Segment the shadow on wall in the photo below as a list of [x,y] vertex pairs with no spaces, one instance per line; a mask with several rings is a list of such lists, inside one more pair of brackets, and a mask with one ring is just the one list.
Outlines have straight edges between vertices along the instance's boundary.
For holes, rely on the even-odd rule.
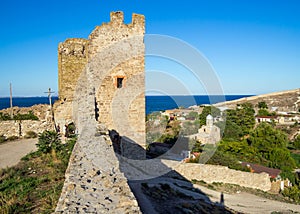
[[113,143],[115,153],[119,160],[119,166],[121,171],[128,180],[128,183],[138,202],[142,212],[145,214],[166,213],[230,213],[234,213],[225,207],[224,195],[222,193],[220,197],[220,202],[215,203],[211,201],[207,195],[200,190],[193,187],[193,184],[181,175],[164,164],[162,159],[157,158],[153,159],[146,159],[146,150],[126,137],[121,136],[114,130],[110,130],[110,136]]

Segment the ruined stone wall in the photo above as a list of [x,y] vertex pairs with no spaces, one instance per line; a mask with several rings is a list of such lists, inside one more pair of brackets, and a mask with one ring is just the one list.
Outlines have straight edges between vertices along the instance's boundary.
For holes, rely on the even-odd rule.
[[64,42],[59,44],[58,51],[58,79],[59,99],[63,101],[73,101],[74,94],[77,83],[80,75],[87,64],[88,60],[87,54],[88,52],[88,40],[82,39],[68,39]]
[[[110,23],[104,23],[100,26],[97,26],[94,31],[90,34],[89,39],[89,58],[91,59],[100,52],[108,47],[116,44],[125,40],[130,37],[134,37],[135,36],[143,38],[145,31],[145,18],[143,15],[135,14],[132,15],[132,23],[128,24],[124,24],[124,16],[123,12],[111,12],[110,17]],[[143,45],[138,48],[144,49]],[[122,52],[121,46],[119,52]]]
[[27,132],[32,131],[38,134],[39,133],[41,133],[46,130],[54,130],[54,126],[50,123],[46,121],[25,120],[21,121],[21,122],[12,120],[13,121],[1,121],[0,124],[0,135],[3,135],[8,138],[12,136],[23,137],[25,136]]
[[128,186],[127,180],[123,173],[120,172],[118,160],[112,148],[112,143],[108,135],[102,135],[95,133],[95,126],[92,125],[85,126],[85,130],[78,140],[75,146],[71,156],[68,168],[66,172],[66,177],[62,192],[56,209],[56,213],[115,213],[130,214],[141,213],[141,212],[135,197]]
[[[115,129],[121,134],[140,144],[145,144],[145,97],[144,99],[145,83],[144,74],[145,66],[144,58],[145,52],[145,47],[143,42],[145,30],[145,25],[144,16],[135,14],[132,17],[132,23],[128,24],[124,24],[124,16],[122,12],[111,13],[111,21],[102,25],[94,30],[89,37],[89,57],[90,61],[102,61],[109,64],[103,66],[109,68],[104,71],[102,67],[94,66],[91,70],[94,79],[103,80],[95,83],[96,100],[99,111],[99,116],[98,121],[104,124],[110,129]],[[124,58],[126,50],[133,47],[136,51]],[[123,78],[122,88],[117,88],[117,78]],[[109,55],[113,56],[113,60],[104,60]],[[121,120],[125,121],[126,123],[119,122]],[[115,65],[111,66],[112,62]],[[100,72],[102,75],[98,76]]]
[[[110,129],[116,129],[121,135],[125,136],[138,143],[143,145],[145,132],[145,113],[144,74],[140,75],[140,71],[144,70],[144,60],[142,56],[139,56],[122,63],[112,70],[109,75],[105,77],[97,91],[96,94],[97,107],[99,108],[99,116],[98,121],[105,124]],[[117,88],[116,83],[116,77],[124,77],[123,84],[123,88]],[[121,125],[120,120],[121,120],[127,123],[125,126]]]
[[[99,123],[103,123],[110,129],[115,129],[122,135],[142,145],[145,144],[145,80],[144,72],[145,68],[144,54],[145,55],[144,37],[145,29],[145,21],[144,16],[136,14],[132,15],[132,23],[128,24],[124,24],[124,16],[122,12],[112,12],[110,22],[97,26],[90,35],[88,40],[80,39],[73,39],[67,40],[59,46],[59,96],[60,100],[54,105],[55,113],[55,119],[60,125],[74,121],[76,126],[80,123],[78,112],[78,102],[84,101],[79,96],[87,96],[82,91],[88,91],[95,94],[94,102],[90,103],[94,109],[94,117]],[[117,81],[118,77],[123,79],[122,87],[118,87]],[[86,82],[88,90],[81,83]]]
[[69,123],[73,122],[73,107],[74,95],[80,76],[87,65],[88,59],[88,40],[84,39],[78,39],[68,39],[64,42],[59,44],[58,51],[58,80],[59,100],[54,104],[54,108],[56,124],[62,127]]
[[229,169],[228,167],[222,166],[202,164],[184,163],[175,166],[175,170],[183,176],[190,180],[194,179],[200,181],[202,180],[208,183],[216,182],[234,184],[242,186],[260,190],[267,191],[271,190],[271,182],[268,173],[261,173],[259,174],[255,173],[245,172]]
[[[41,133],[46,130],[54,130],[54,124],[52,118],[52,116],[49,105],[45,105],[41,104],[39,105],[35,105],[31,107],[22,107],[24,108],[17,107],[13,107],[13,113],[14,115],[21,114],[27,114],[31,111],[33,114],[39,118],[39,120],[27,120],[17,121],[13,120],[7,121],[0,121],[0,135],[3,135],[8,138],[13,136],[24,137],[28,131],[32,131],[36,133]],[[1,113],[8,114],[11,112],[9,107],[8,109],[4,109],[0,111]]]

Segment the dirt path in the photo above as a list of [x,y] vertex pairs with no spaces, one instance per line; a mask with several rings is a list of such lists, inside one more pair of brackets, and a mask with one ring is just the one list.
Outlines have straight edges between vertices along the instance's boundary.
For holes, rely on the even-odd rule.
[[[228,207],[234,210],[239,212],[251,214],[264,213],[271,213],[275,211],[285,213],[300,213],[300,205],[296,205],[267,199],[263,198],[250,194],[241,192],[243,193],[229,194],[224,194],[224,204]],[[221,194],[220,192],[214,191],[199,185],[194,186],[199,189],[209,196],[210,200],[214,202],[220,202],[220,198]]]
[[2,144],[0,144],[0,168],[10,167],[15,165],[19,162],[22,157],[31,152],[36,150],[37,149],[35,144],[37,143],[37,139],[23,139],[21,140],[13,141]]

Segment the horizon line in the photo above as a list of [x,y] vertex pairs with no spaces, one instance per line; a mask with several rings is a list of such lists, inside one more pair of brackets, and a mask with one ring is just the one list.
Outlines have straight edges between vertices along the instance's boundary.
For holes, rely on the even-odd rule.
[[[233,94],[229,93],[231,94],[214,94],[210,95],[204,94],[171,94],[167,95],[157,94],[147,94],[144,96],[256,96],[256,94]],[[33,96],[13,96],[12,98],[48,98],[48,96],[37,96],[31,95]],[[0,98],[10,98],[9,96],[0,96]],[[57,98],[60,96],[56,95],[51,97],[55,98]]]

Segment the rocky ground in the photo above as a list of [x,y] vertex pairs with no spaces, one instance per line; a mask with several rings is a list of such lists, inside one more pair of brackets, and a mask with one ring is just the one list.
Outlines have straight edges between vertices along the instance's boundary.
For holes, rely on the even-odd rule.
[[177,173],[173,171],[160,177],[149,180],[141,181],[133,181],[129,182],[130,186],[135,194],[140,206],[143,213],[146,214],[164,213],[168,214],[179,213],[177,214],[209,213],[238,213],[233,210],[225,206],[222,200],[218,202],[214,202],[210,200],[209,196],[197,188],[194,188],[192,184]]
[[194,185],[176,172],[173,171],[165,175],[154,179],[142,181],[133,181],[129,182],[130,186],[134,193],[137,199],[141,209],[144,214],[163,213],[171,213],[169,214],[178,213],[182,214],[189,213],[191,214],[196,213],[247,213],[251,214],[264,213],[300,213],[300,205],[298,205],[271,200],[244,192],[237,192],[229,194],[209,189],[199,185]]
[[260,213],[300,213],[300,205],[281,202],[268,199],[244,192],[224,193],[220,191],[211,190],[205,187],[199,185],[195,185],[191,182],[175,171],[166,166],[163,160],[156,159],[150,160],[144,160],[141,156],[145,151],[137,145],[126,143],[123,146],[124,155],[117,155],[120,163],[120,169],[130,181],[128,183],[137,200],[141,210],[145,214],[168,213],[172,214],[177,213],[181,214],[190,213],[249,213],[253,214]]
[[237,104],[240,104],[248,102],[251,103],[257,108],[257,103],[265,101],[269,108],[274,107],[278,107],[278,111],[283,111],[287,112],[294,111],[299,112],[300,106],[300,89],[294,89],[296,90],[291,90],[261,95],[249,97],[231,101],[219,103],[214,105],[214,106],[218,107],[222,107],[235,108]]
[[[49,118],[50,110],[49,105],[43,104],[38,104],[40,105],[36,105],[29,107],[13,107],[13,111],[12,109],[14,115],[19,114],[28,114],[29,111],[32,111],[34,115],[36,115],[39,119],[40,120],[46,120],[48,116]],[[9,114],[11,113],[11,109],[9,108],[1,110],[0,111],[0,112]]]

